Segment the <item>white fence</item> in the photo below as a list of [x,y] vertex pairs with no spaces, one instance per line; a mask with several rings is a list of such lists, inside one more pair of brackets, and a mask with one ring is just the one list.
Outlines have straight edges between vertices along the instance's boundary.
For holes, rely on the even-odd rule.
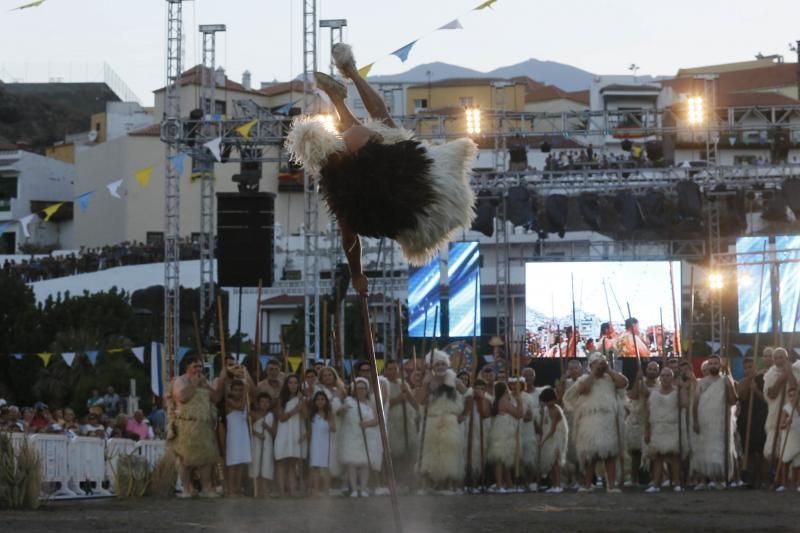
[[[105,439],[94,437],[80,437],[70,438],[65,435],[36,434],[27,437],[28,442],[38,452],[41,462],[44,497],[61,498],[111,496],[114,491],[114,479],[117,461],[120,456],[132,454],[144,457],[152,468],[166,452],[165,442],[161,440],[148,440],[136,442],[128,439]],[[23,444],[25,436],[18,434],[11,434],[12,445],[17,452]]]

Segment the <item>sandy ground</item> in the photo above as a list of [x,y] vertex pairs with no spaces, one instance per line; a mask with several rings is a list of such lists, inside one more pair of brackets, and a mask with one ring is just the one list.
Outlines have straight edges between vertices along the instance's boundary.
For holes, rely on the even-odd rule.
[[[461,496],[412,496],[400,498],[404,533],[460,532],[597,531],[621,532],[634,531],[761,531],[771,529],[778,531],[800,531],[800,492],[778,494],[764,491],[730,490],[729,491],[649,494],[631,493],[608,495],[604,493],[551,495],[533,494]],[[248,498],[211,500],[146,499],[134,500],[109,499],[51,502],[35,512],[0,511],[1,531],[13,533],[63,532],[69,531],[139,533],[144,531],[189,533],[199,531],[291,533],[319,532],[365,533],[394,532],[390,502],[386,496],[366,499],[253,500]]]

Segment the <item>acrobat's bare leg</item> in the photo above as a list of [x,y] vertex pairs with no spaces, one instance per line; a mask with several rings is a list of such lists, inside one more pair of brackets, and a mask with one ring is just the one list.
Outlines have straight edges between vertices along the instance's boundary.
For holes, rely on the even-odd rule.
[[382,121],[387,125],[391,127],[397,127],[391,116],[382,97],[360,75],[356,67],[354,58],[350,46],[343,43],[339,43],[334,46],[332,51],[336,65],[344,77],[350,79],[354,84],[368,112],[372,118]]
[[323,73],[318,72],[314,74],[317,87],[324,92],[330,99],[334,106],[339,117],[338,129],[343,132],[353,126],[361,125],[359,119],[354,116],[352,112],[345,103],[346,95],[346,88],[344,85]]

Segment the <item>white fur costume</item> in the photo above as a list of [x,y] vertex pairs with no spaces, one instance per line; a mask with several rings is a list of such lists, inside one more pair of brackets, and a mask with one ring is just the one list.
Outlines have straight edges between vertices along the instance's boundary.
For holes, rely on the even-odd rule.
[[[533,420],[526,422],[522,421],[521,424],[520,434],[522,451],[521,462],[524,467],[538,474],[539,456],[539,442],[535,430]],[[531,416],[535,419],[539,412],[539,394],[542,389],[534,389],[533,393],[522,392],[521,397],[525,411],[525,417]]]
[[[481,472],[481,423],[480,414],[477,401],[472,401],[472,426],[471,462],[467,462],[468,444],[470,439],[469,428],[470,414],[467,415],[462,425],[464,448],[464,457],[463,461],[465,466],[469,464],[474,481]],[[485,463],[488,453],[488,448],[489,436],[491,428],[491,418],[487,418],[483,420],[483,458]],[[465,395],[465,399],[473,396],[473,389],[469,388]],[[487,401],[491,404],[491,397],[487,396]]]
[[640,398],[636,399],[627,398],[625,404],[628,412],[624,421],[624,431],[625,435],[626,451],[631,452],[644,452],[647,446],[644,444],[645,422],[645,400],[643,396],[656,387],[648,385],[646,381],[642,381],[642,385],[643,391]]
[[[764,376],[764,383],[763,394],[768,406],[768,413],[765,425],[766,439],[764,447],[764,457],[769,460],[772,458],[773,446],[775,440],[779,414],[782,407],[781,402],[781,396],[786,396],[779,393],[775,399],[770,399],[767,393],[768,389],[774,386],[781,374],[781,372],[773,365]],[[783,431],[777,431],[778,443],[775,448],[778,455],[784,439]],[[800,379],[800,366],[796,363],[790,367],[794,375],[795,379]]]
[[[785,442],[785,447],[782,454],[782,462],[787,463],[791,463],[792,467],[800,467],[800,408],[796,408],[792,402],[787,402],[783,408],[784,416],[787,417],[791,416],[791,422],[788,429],[788,436],[784,435],[779,442],[779,446],[783,447]],[[781,452],[779,447],[778,453]]]
[[[509,414],[501,413],[494,417],[490,433],[489,444],[488,462],[502,464],[507,467],[514,467],[516,457],[515,457],[517,442],[517,431],[520,427],[521,421]],[[512,406],[516,408],[517,400],[509,391],[507,395]]]
[[[577,459],[582,465],[597,459],[608,459],[617,457],[619,453],[620,443],[617,437],[618,419],[620,415],[619,400],[616,387],[611,377],[606,374],[600,379],[585,375],[578,379],[575,385],[568,389],[564,397],[564,402],[574,412],[575,420],[575,438]],[[584,395],[577,394],[581,383],[590,378],[595,380],[589,393]]]
[[[566,463],[569,438],[569,431],[566,417],[560,406],[554,405],[561,416],[553,435],[545,440],[542,440],[539,460],[539,472],[543,475],[547,475],[557,463],[562,466]],[[542,439],[550,433],[553,423],[549,411],[545,405],[541,410]]]
[[[676,388],[667,394],[663,394],[659,388],[651,389],[648,401],[649,417],[651,432],[651,439],[646,451],[652,457],[658,454],[678,454],[680,450],[678,420],[679,422],[678,403],[678,393]],[[688,437],[683,430],[683,448],[685,454],[688,449]]]
[[[430,174],[431,183],[435,196],[432,203],[414,213],[416,224],[414,229],[400,231],[396,239],[409,263],[413,265],[424,265],[440,247],[449,242],[458,229],[470,226],[475,216],[473,208],[475,197],[469,182],[473,163],[477,155],[477,147],[471,139],[461,138],[439,145],[423,144],[432,163]],[[286,146],[292,160],[300,164],[314,176],[318,176],[328,157],[334,153],[344,151],[345,145],[340,134],[329,131],[323,123],[311,117],[300,117],[294,121],[287,137]],[[363,125],[382,136],[381,144],[393,144],[413,138],[413,132],[402,128],[392,128],[379,121],[366,121]]]
[[[732,408],[727,405],[725,398],[726,391],[725,382],[726,378],[721,376],[715,379],[709,377],[703,378],[699,384],[698,421],[700,430],[699,434],[693,432],[694,442],[692,451],[691,466],[693,472],[701,476],[713,479],[720,479],[724,478],[725,460],[725,441],[727,438],[729,454],[728,461],[729,478],[734,474],[733,464],[735,445],[733,438],[735,420],[732,414]],[[725,434],[725,409],[731,410],[730,423],[727,436]]]
[[[369,421],[375,419],[374,400],[371,395],[366,402],[358,402],[352,397],[345,398],[344,404],[348,407],[343,417],[343,425],[340,431],[342,435],[341,446],[339,450],[339,458],[342,464],[357,466],[370,466],[372,470],[381,471],[383,459],[383,450],[378,426],[373,426],[365,429],[362,434],[361,421]],[[366,435],[367,449],[364,445],[364,432]],[[360,405],[361,416],[359,416],[359,403]]]
[[[464,410],[463,397],[454,389],[452,399],[448,394],[432,392],[428,395],[427,421],[425,425],[424,444],[420,466],[421,473],[425,474],[434,482],[454,481],[459,482],[463,477],[462,448],[464,444],[462,432],[459,426],[458,417]],[[447,370],[448,374],[452,374],[452,379],[446,378],[445,383],[454,383],[455,375],[451,370]]]
[[[417,442],[417,432],[416,425],[417,411],[410,401],[406,400],[388,408],[387,423],[387,429],[392,458],[400,458],[406,456],[416,458]],[[393,382],[388,381],[388,400],[394,400],[400,397],[402,389],[402,381],[399,379]],[[404,409],[403,404],[405,404],[405,420],[404,417]]]

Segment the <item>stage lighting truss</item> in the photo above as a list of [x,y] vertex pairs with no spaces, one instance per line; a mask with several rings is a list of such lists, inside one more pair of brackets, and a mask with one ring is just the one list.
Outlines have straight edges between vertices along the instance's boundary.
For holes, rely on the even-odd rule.
[[705,119],[704,102],[703,97],[699,96],[689,97],[687,101],[688,111],[687,121],[692,125],[700,125],[704,123]]
[[717,291],[724,289],[724,279],[723,274],[719,271],[714,271],[709,274],[708,283],[710,289]]
[[465,113],[466,122],[467,130],[468,135],[472,136],[481,134],[481,112],[479,108],[466,108]]

